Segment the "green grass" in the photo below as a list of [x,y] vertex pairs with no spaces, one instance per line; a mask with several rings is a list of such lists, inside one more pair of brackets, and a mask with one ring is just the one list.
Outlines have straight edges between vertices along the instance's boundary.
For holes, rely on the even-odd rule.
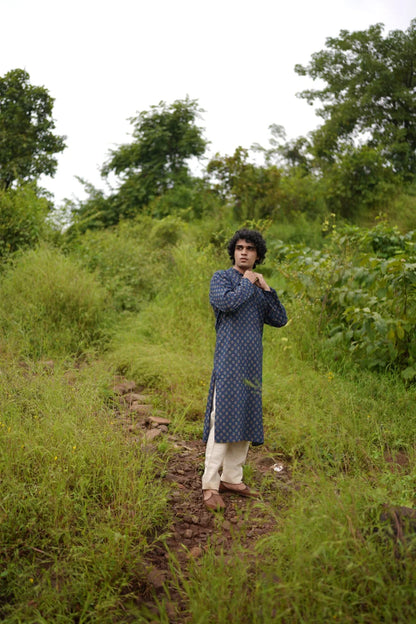
[[[172,432],[185,438],[200,437],[215,344],[214,317],[207,298],[212,271],[229,265],[225,253],[219,253],[205,223],[201,238],[192,224],[173,242],[162,238],[166,255],[156,261],[166,267],[139,301],[138,313],[120,314],[114,325],[114,292],[112,251],[125,260],[123,241],[97,237],[102,266],[112,268],[93,276],[72,258],[84,256],[80,250],[69,258],[47,249],[27,253],[2,278],[0,289],[9,298],[1,303],[2,332],[0,374],[0,473],[2,496],[0,507],[0,619],[7,624],[144,622],[155,621],[155,615],[147,615],[136,596],[147,595],[145,559],[155,540],[162,539],[171,526],[166,487],[161,478],[170,444],[165,439],[156,452],[140,444],[129,444],[115,424],[111,389],[117,373],[155,390],[155,404],[172,418]],[[182,596],[189,624],[287,624],[333,622],[367,624],[412,621],[416,591],[415,536],[410,529],[403,544],[396,544],[390,527],[380,519],[384,504],[415,507],[416,475],[416,441],[415,384],[406,386],[397,375],[359,370],[346,355],[340,358],[319,330],[320,309],[291,291],[290,276],[283,277],[280,265],[269,263],[266,276],[281,294],[291,320],[285,329],[264,328],[264,400],[266,453],[285,462],[291,480],[285,487],[272,472],[265,474],[259,486],[276,521],[275,531],[260,540],[253,551],[245,550],[237,534],[232,551],[217,555],[212,547],[185,569],[172,558],[173,584]],[[164,599],[159,597],[159,622],[168,623]],[[245,469],[250,479],[257,479],[254,463]],[[128,297],[133,296],[140,281],[130,281]],[[81,296],[74,294],[80,279],[84,285]],[[84,257],[92,258],[92,236]],[[86,332],[80,320],[91,319]],[[129,277],[139,261],[136,256]]]
[[101,348],[106,341],[111,327],[111,306],[107,292],[90,273],[82,269],[80,265],[53,248],[43,246],[36,250],[32,250],[17,256],[0,282],[0,339],[16,352],[25,357],[41,357],[81,355],[87,351]]
[[57,366],[53,371],[34,366],[21,368],[7,362],[2,366],[0,442],[0,471],[2,483],[2,502],[0,507],[2,576],[0,587],[0,612],[2,621],[8,623],[65,621],[112,622],[121,605],[145,580],[143,560],[155,537],[166,525],[166,490],[157,477],[163,464],[143,447],[127,443],[112,421],[114,415],[106,405],[112,377],[101,367],[68,370]]

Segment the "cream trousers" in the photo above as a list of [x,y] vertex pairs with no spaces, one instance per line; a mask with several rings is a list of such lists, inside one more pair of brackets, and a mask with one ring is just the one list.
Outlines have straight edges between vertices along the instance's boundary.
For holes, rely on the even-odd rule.
[[[244,441],[225,443],[215,443],[215,411],[216,393],[214,389],[212,412],[210,416],[210,431],[206,447],[205,458],[205,469],[202,478],[202,490],[208,489],[219,490],[220,480],[233,484],[238,484],[242,482],[243,474],[243,466],[246,460],[249,447],[249,441]],[[219,474],[222,467],[222,475]]]

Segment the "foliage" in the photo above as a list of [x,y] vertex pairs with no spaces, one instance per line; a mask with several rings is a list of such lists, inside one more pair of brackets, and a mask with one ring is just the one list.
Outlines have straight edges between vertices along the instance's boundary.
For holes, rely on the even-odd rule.
[[119,221],[119,216],[114,195],[106,196],[104,191],[96,188],[91,184],[79,177],[79,180],[84,186],[85,191],[88,195],[87,199],[74,201],[69,199],[66,204],[66,210],[69,215],[70,224],[66,231],[68,237],[75,237],[89,230],[95,230],[110,227]]
[[[324,216],[328,209],[324,186],[325,181],[311,174],[302,174],[299,170],[295,170],[287,174],[282,174],[280,185],[279,214],[279,222],[284,217],[295,222],[299,219],[299,215],[304,214],[310,219]],[[301,227],[302,235],[305,235],[305,229]]]
[[207,173],[211,175],[216,182],[215,188],[222,198],[230,202],[233,207],[235,219],[239,221],[250,219],[260,219],[274,215],[279,213],[280,185],[281,173],[277,167],[272,165],[264,167],[255,165],[248,160],[248,150],[238,147],[233,156],[222,157],[218,155],[210,161],[207,167]]
[[162,531],[166,520],[166,492],[164,483],[157,479],[164,463],[148,448],[127,443],[120,429],[115,425],[109,403],[112,374],[96,364],[87,368],[55,362],[53,367],[29,361],[19,365],[3,357],[1,368],[0,401],[0,470],[2,481],[2,502],[0,510],[0,549],[2,565],[0,575],[0,618],[3,623],[34,622],[93,622],[101,624],[124,620],[127,608],[133,621],[138,621],[137,588],[146,586],[145,556],[157,530]]
[[161,196],[177,185],[186,186],[191,183],[192,177],[189,168],[189,160],[194,157],[200,157],[205,153],[206,144],[202,129],[196,125],[196,120],[201,111],[197,108],[197,102],[188,98],[178,100],[169,106],[164,102],[160,102],[158,106],[152,106],[150,111],[144,111],[130,120],[134,127],[132,142],[121,146],[111,152],[110,158],[102,169],[103,176],[107,177],[112,174],[118,177],[120,182],[118,188],[107,198],[94,189],[90,197],[79,209],[79,219],[91,221],[89,227],[101,223],[105,226],[114,224],[123,218],[132,218],[140,212],[153,200]]
[[[184,409],[183,394],[187,396],[185,406],[192,414],[205,398],[210,368],[210,355],[212,347],[213,321],[208,299],[209,280],[214,270],[214,256],[211,252],[212,246],[205,245],[203,250],[198,250],[195,244],[183,242],[173,250],[174,270],[165,276],[165,285],[149,303],[139,316],[131,318],[112,340],[108,356],[112,366],[123,374],[144,380],[146,384],[167,388],[176,396],[178,410]],[[137,343],[141,344],[140,349],[135,348]]]
[[1,339],[11,345],[15,351],[29,357],[51,357],[57,354],[79,355],[104,344],[110,327],[111,311],[107,293],[88,272],[59,252],[44,247],[26,252],[17,257],[0,282],[0,317]]
[[[185,224],[173,215],[159,221],[145,216],[102,232],[89,232],[68,242],[69,259],[50,249],[23,253],[3,279],[0,295],[1,321],[10,320],[9,333],[2,335],[0,377],[0,468],[3,496],[0,511],[0,539],[3,567],[0,573],[0,619],[7,624],[30,622],[94,623],[168,621],[167,602],[176,607],[179,591],[181,612],[177,621],[248,623],[357,622],[412,620],[415,591],[414,534],[408,532],[400,542],[380,516],[384,504],[415,506],[415,384],[404,384],[399,375],[351,366],[348,342],[328,340],[322,332],[334,323],[348,327],[339,301],[341,289],[355,297],[359,288],[373,293],[374,305],[403,307],[404,283],[395,284],[396,300],[387,302],[375,282],[397,278],[395,260],[413,263],[414,237],[380,223],[376,228],[336,227],[329,220],[316,246],[317,224],[300,219],[290,224],[258,219],[246,222],[267,232],[267,278],[287,307],[290,323],[283,329],[264,327],[263,396],[266,446],[249,450],[248,474],[264,495],[262,501],[233,506],[236,522],[218,516],[209,527],[201,556],[171,560],[171,574],[164,587],[152,592],[146,568],[173,527],[167,502],[176,485],[164,479],[167,458],[137,440],[127,442],[115,418],[112,391],[115,376],[123,372],[147,390],[172,423],[162,445],[171,452],[191,438],[200,438],[215,343],[214,317],[208,301],[209,282],[214,270],[230,265],[223,245],[238,225],[225,213]],[[117,263],[132,282],[136,270],[160,284],[150,298],[142,298],[137,312],[118,316],[111,342],[97,341],[99,360],[72,361],[73,348],[65,349],[68,326],[77,335],[76,313],[68,304],[59,308],[68,321],[54,325],[34,317],[32,325],[20,323],[26,313],[34,315],[32,289],[42,306],[48,290],[52,316],[61,296],[91,301],[96,295],[98,277],[109,288],[116,275]],[[15,350],[17,332],[28,340],[35,332],[62,346],[53,363],[21,358],[29,351]],[[246,549],[245,504],[259,509],[258,524],[246,530],[264,531],[264,539]],[[297,246],[279,241],[279,232],[298,239]],[[300,240],[301,227],[315,248],[306,249]],[[282,474],[268,469],[277,460],[285,465]],[[107,324],[100,315],[93,325],[100,330]],[[408,284],[408,311],[415,300]],[[99,309],[112,304],[103,297]],[[52,352],[32,350],[34,357]],[[359,268],[368,275],[360,283]],[[85,270],[94,267],[94,278]]]
[[203,217],[215,213],[221,209],[221,202],[216,195],[206,184],[202,179],[195,178],[187,183],[175,185],[172,189],[168,189],[163,195],[157,197],[150,202],[146,211],[156,219],[161,219],[170,215],[175,215],[188,222],[199,220]]
[[181,237],[184,224],[178,219],[170,217],[156,221],[142,215],[134,220],[124,221],[115,228],[108,228],[104,230],[88,231],[82,236],[71,241],[69,245],[71,256],[77,259],[87,270],[91,271],[111,295],[112,304],[117,311],[139,311],[147,301],[153,298],[166,282],[174,267],[171,249]]
[[251,147],[254,151],[262,154],[267,165],[274,164],[285,170],[286,172],[295,173],[300,177],[311,172],[312,166],[310,153],[311,147],[309,139],[301,136],[291,140],[287,140],[285,128],[277,124],[271,124],[269,127],[271,134],[269,141],[270,148],[265,148],[256,143]]
[[53,134],[55,126],[52,116],[53,105],[54,101],[44,87],[36,87],[29,83],[29,74],[25,71],[18,68],[7,73],[4,77],[0,78],[0,189],[7,189],[17,180],[32,180],[38,178],[41,174],[52,175],[56,172],[57,162],[55,155],[65,149],[64,137]]
[[46,220],[50,209],[48,200],[38,195],[35,187],[31,185],[24,185],[4,191],[0,189],[0,258],[5,258],[20,249],[35,246],[46,234],[48,228]]
[[320,80],[325,83],[321,90],[305,90],[299,95],[311,104],[318,100],[323,104],[318,113],[324,120],[324,124],[312,133],[315,155],[332,164],[345,145],[351,145],[355,139],[375,150],[383,157],[383,163],[404,179],[413,179],[416,172],[416,101],[414,91],[415,84],[416,20],[412,20],[406,33],[395,29],[383,38],[383,24],[375,24],[366,31],[349,32],[343,29],[338,38],[327,38],[326,49],[314,54],[308,66],[296,65],[295,70],[298,74]]
[[335,228],[325,248],[321,251],[299,246],[283,250],[301,292],[321,307],[321,324],[327,323],[331,342],[340,349],[347,348],[352,356],[360,365],[371,369],[386,370],[393,367],[400,370],[404,380],[416,379],[416,242],[413,232],[403,236],[396,228],[381,224],[368,231],[354,226],[346,226],[338,232]]
[[385,166],[380,150],[365,145],[358,148],[345,146],[335,158],[332,166],[327,169],[322,183],[325,200],[329,210],[343,217],[351,219],[360,214],[367,214],[377,209],[379,212],[385,208],[389,201],[397,190],[395,178],[393,171]]

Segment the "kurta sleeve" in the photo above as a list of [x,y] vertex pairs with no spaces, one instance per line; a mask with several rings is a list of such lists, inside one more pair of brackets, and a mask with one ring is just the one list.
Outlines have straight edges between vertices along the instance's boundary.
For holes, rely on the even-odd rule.
[[264,322],[269,325],[276,327],[281,327],[287,324],[288,320],[286,311],[284,307],[281,303],[279,299],[275,290],[271,289],[270,291],[264,291],[265,300],[267,305],[265,315]]
[[217,271],[212,278],[210,288],[210,304],[215,308],[223,312],[232,312],[236,310],[251,297],[253,296],[255,288],[248,278],[243,278],[240,283],[236,286],[232,284],[227,276],[225,271]]

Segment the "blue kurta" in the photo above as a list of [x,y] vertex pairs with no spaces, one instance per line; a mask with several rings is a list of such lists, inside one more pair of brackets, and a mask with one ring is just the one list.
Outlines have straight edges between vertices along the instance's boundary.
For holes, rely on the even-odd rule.
[[237,270],[231,269],[215,272],[211,281],[210,292],[210,301],[216,317],[216,344],[213,368],[205,416],[203,438],[206,443],[209,434],[214,388],[216,393],[215,442],[220,443],[243,441],[251,441],[255,446],[264,443],[262,411],[262,339],[264,323],[277,327],[284,326],[287,322],[286,312],[274,290],[267,292],[254,285]]

